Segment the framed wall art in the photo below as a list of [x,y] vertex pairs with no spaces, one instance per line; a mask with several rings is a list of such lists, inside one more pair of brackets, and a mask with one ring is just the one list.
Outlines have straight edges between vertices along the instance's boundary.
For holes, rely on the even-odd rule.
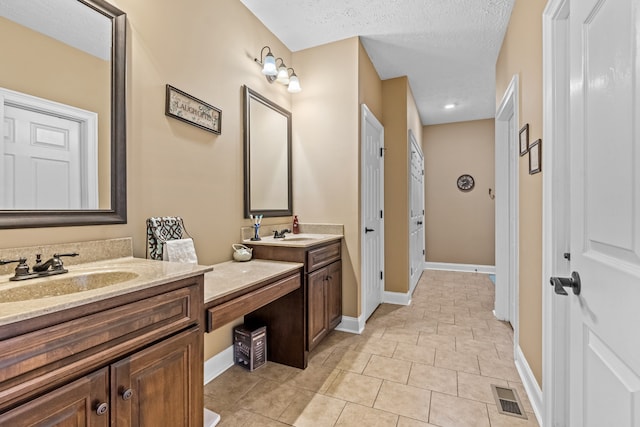
[[221,134],[221,122],[222,114],[221,110],[206,103],[168,84],[166,86],[166,96],[165,115],[172,117],[213,133],[217,134]]
[[529,174],[533,175],[534,174],[541,172],[541,139],[538,139],[529,146]]
[[519,144],[520,156],[523,156],[528,152],[529,148],[529,126],[527,122],[520,130],[519,133]]

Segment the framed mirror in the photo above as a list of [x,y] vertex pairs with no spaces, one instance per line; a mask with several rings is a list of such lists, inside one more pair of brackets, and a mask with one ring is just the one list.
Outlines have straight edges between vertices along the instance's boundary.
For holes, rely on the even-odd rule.
[[126,223],[126,107],[125,84],[126,62],[126,14],[104,0],[29,0],[3,0],[0,4],[0,37],[12,41],[7,48],[0,72],[0,127],[4,137],[0,145],[0,228],[48,227]]
[[244,127],[245,217],[252,215],[262,215],[266,217],[291,216],[293,211],[292,202],[292,167],[291,152],[292,148],[291,133],[292,126],[290,112],[267,99],[244,85]]

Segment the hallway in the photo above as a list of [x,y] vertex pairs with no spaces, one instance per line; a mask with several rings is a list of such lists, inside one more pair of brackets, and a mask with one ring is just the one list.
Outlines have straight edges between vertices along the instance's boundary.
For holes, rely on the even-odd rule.
[[[410,306],[382,304],[370,318],[362,336],[334,331],[311,353],[309,367],[304,371],[270,362],[251,373],[235,365],[205,386],[205,406],[221,414],[221,426],[375,426],[510,427],[538,425],[513,362],[512,330],[508,324],[495,320],[492,313],[494,301],[494,286],[486,274],[426,270],[419,281]],[[529,420],[498,414],[490,384],[517,389]]]

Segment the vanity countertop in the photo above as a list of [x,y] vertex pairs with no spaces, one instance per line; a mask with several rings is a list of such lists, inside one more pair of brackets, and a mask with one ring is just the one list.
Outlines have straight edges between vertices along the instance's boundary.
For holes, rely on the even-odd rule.
[[303,264],[298,263],[264,260],[255,259],[250,261],[244,262],[230,261],[214,265],[213,270],[208,272],[204,275],[205,281],[205,286],[204,295],[205,305],[217,299],[231,294],[259,283],[287,273],[293,272],[303,267]]
[[274,246],[285,247],[305,248],[334,241],[337,241],[345,237],[341,234],[314,234],[307,233],[303,234],[287,234],[285,238],[274,239],[273,236],[262,237],[262,240],[254,241],[247,239],[243,240],[243,244],[248,245]]
[[58,275],[21,281],[8,281],[12,275],[0,275],[0,292],[12,288],[34,286],[44,283],[73,278],[79,276],[113,272],[134,273],[138,276],[129,280],[95,289],[72,293],[65,295],[28,299],[17,301],[0,303],[0,326],[59,311],[106,299],[198,275],[211,271],[213,267],[186,263],[163,262],[139,258],[125,257],[69,266],[69,273]]

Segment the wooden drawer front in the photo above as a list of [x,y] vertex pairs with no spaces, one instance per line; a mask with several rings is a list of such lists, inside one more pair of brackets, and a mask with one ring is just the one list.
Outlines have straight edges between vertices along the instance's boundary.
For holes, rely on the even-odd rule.
[[290,276],[269,284],[256,290],[240,296],[217,306],[211,308],[207,310],[207,332],[210,332],[237,318],[245,315],[297,289],[301,286],[301,277],[298,272],[294,275]]
[[137,343],[136,338],[148,342],[184,328],[198,321],[203,305],[198,285],[193,285],[70,321],[0,342],[0,383],[50,365],[57,367],[61,366],[60,362],[68,357],[70,361],[80,358],[79,353],[85,352],[85,357],[91,354],[101,353],[93,359],[97,362],[104,353],[107,358],[112,347],[127,342]]
[[307,261],[306,265],[308,273],[315,270],[341,258],[341,242],[339,241],[316,249],[312,249],[307,252]]

